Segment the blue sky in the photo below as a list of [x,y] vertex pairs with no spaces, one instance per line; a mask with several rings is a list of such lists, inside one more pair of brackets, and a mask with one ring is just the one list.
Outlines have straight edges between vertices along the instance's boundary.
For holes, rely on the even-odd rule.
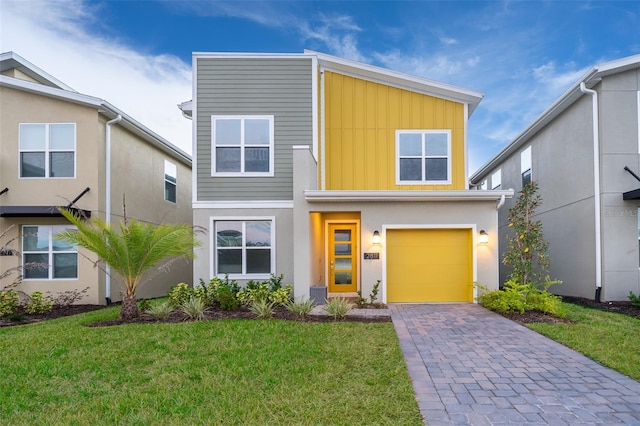
[[470,173],[480,167],[519,133],[588,69],[598,63],[640,53],[640,2],[524,1],[418,1],[390,2],[340,1],[304,2],[116,1],[0,1],[0,52],[12,50],[82,93],[104,98],[186,151],[191,152],[191,124],[179,114],[176,104],[191,98],[191,52],[301,52],[306,48],[480,91],[485,97],[469,121]]

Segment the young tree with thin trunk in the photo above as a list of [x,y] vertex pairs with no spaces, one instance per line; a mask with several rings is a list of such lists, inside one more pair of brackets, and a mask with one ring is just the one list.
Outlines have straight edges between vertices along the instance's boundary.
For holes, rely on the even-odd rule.
[[508,235],[508,248],[503,259],[504,264],[513,268],[509,278],[522,285],[532,284],[536,285],[543,284],[549,281],[549,266],[548,243],[544,239],[541,222],[534,219],[535,211],[542,203],[541,197],[538,192],[538,184],[533,181],[523,187],[515,204],[508,212],[509,226],[513,230],[513,234]]
[[165,224],[155,225],[136,221],[120,222],[119,227],[115,228],[100,218],[84,219],[66,209],[60,209],[62,215],[78,229],[68,230],[57,235],[60,240],[82,247],[94,253],[103,261],[110,266],[111,270],[121,277],[124,284],[124,289],[120,319],[124,320],[133,319],[139,315],[136,292],[140,285],[143,275],[156,267],[165,266],[176,259],[193,257],[193,248],[198,243],[193,227],[187,224]]

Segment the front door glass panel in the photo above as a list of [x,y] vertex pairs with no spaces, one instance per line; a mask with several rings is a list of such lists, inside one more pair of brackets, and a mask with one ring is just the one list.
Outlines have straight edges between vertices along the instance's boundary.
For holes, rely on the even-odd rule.
[[355,292],[357,289],[357,257],[356,224],[331,224],[329,227],[329,269],[328,273],[329,281],[329,292]]

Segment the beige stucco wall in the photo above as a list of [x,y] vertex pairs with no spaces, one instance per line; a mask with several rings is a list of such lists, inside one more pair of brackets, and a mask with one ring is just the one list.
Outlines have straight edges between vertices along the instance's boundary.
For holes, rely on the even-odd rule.
[[[98,184],[98,171],[95,166],[99,156],[96,145],[98,114],[95,108],[80,105],[4,87],[0,87],[0,153],[0,189],[8,187],[9,191],[1,196],[0,201],[3,205],[40,205],[66,205],[87,187],[92,188],[78,203],[78,207],[88,210],[97,210],[100,191]],[[76,123],[76,177],[47,179],[33,178],[19,179],[19,150],[18,141],[20,123]]]
[[[3,87],[0,90],[0,189],[8,187],[9,191],[0,196],[0,205],[27,206],[49,206],[66,205],[86,188],[91,188],[76,204],[79,208],[91,211],[93,215],[105,218],[105,135],[107,118],[98,113],[97,108]],[[115,225],[122,216],[122,195],[126,193],[127,217],[156,224],[168,222],[191,223],[191,167],[173,157],[117,124],[112,126],[112,212]],[[54,179],[19,179],[18,123],[62,123],[76,123],[76,178]],[[25,281],[20,287],[25,291],[64,291],[90,287],[90,291],[79,303],[105,304],[105,274],[80,254],[79,259],[79,278],[75,280]],[[155,275],[141,287],[138,296],[146,298],[166,295],[170,286],[182,281],[192,283],[192,266],[190,261],[173,262],[169,270]],[[177,168],[177,204],[164,201],[164,159],[171,161]],[[0,218],[0,232],[12,224],[16,225],[12,231],[17,236],[22,225],[64,224],[63,218],[26,218]],[[111,300],[121,300],[120,282],[114,278],[111,287]],[[0,269],[19,261],[16,257],[0,257]],[[21,241],[17,240],[15,248],[21,250]]]

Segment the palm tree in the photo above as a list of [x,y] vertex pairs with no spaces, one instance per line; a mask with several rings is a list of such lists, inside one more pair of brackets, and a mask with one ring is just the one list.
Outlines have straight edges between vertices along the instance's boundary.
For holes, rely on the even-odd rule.
[[136,291],[144,274],[156,266],[165,265],[169,262],[178,258],[193,258],[193,247],[198,245],[194,229],[189,224],[165,224],[155,225],[136,221],[120,222],[118,230],[98,217],[90,220],[83,219],[67,209],[61,208],[61,214],[78,229],[58,233],[57,238],[68,243],[77,245],[94,253],[122,278],[124,285],[124,292],[120,316],[121,320],[133,319],[139,315],[136,299]]

